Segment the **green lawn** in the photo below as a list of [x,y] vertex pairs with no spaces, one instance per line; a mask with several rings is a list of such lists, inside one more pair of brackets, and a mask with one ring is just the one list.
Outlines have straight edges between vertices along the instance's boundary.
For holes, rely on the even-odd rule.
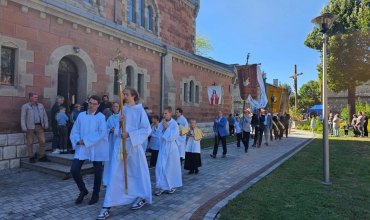
[[[212,138],[202,139],[200,143],[201,145],[201,149],[207,148],[209,147],[213,147],[214,145],[214,143],[215,141],[213,136]],[[226,142],[228,143],[237,141],[236,135],[233,137],[227,136]],[[221,141],[219,145],[221,146]]]
[[370,219],[370,138],[334,137],[330,137],[330,180],[333,186],[326,186],[321,183],[323,174],[322,167],[322,137],[313,141],[298,153],[261,180],[229,202],[226,206],[221,209],[221,219],[227,220],[248,219],[320,219]]

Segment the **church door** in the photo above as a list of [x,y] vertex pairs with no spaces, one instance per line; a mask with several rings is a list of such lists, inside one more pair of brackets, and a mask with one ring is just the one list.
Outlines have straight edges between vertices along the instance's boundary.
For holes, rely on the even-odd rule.
[[77,99],[77,92],[78,84],[77,86],[78,72],[76,66],[73,62],[73,61],[66,57],[63,57],[59,63],[58,74],[58,95],[62,95],[64,98],[64,102],[63,106],[66,107],[66,112],[68,116],[71,110],[72,110]]

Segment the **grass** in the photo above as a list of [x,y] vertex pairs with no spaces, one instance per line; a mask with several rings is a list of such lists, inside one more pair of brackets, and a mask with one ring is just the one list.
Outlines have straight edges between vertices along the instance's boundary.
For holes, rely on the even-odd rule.
[[[210,138],[202,139],[200,143],[201,145],[201,149],[207,148],[209,147],[213,147],[214,145],[214,141],[215,143],[214,137]],[[226,141],[228,143],[237,141],[236,135],[233,137],[227,136]],[[219,145],[221,146],[221,141]]]
[[320,138],[314,140],[298,153],[261,180],[240,194],[221,209],[221,219],[225,220],[252,219],[356,219],[370,219],[370,167],[370,148],[369,139],[365,138],[339,137],[331,137],[329,145],[330,147],[330,180],[333,186],[327,186],[322,184],[323,173],[322,168],[322,139]]

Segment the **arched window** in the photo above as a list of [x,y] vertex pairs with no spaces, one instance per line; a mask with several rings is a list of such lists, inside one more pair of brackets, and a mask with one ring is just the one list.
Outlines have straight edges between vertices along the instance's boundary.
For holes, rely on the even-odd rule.
[[129,18],[130,22],[133,22],[134,24],[135,20],[135,1],[137,0],[129,0]]
[[194,95],[194,82],[192,81],[190,81],[189,97],[189,102],[194,102],[194,97],[193,99]]
[[147,19],[146,26],[148,30],[153,30],[152,27],[153,26],[152,23],[152,12],[153,14],[151,7],[147,7]]
[[143,27],[144,27],[145,21],[145,1],[143,0],[138,0],[138,7],[139,5],[138,12],[138,24]]
[[131,66],[127,66],[126,69],[126,84],[127,86],[131,86],[132,84],[132,80],[133,68]]
[[0,57],[1,65],[0,75],[1,77],[0,85],[9,85],[14,86],[15,62],[15,51],[17,51],[13,48],[3,47],[1,47],[1,59]]
[[199,85],[196,85],[195,88],[195,102],[198,103],[199,103],[199,98],[200,94],[199,89]]
[[186,83],[184,83],[184,101],[187,102],[188,100],[188,84]]
[[139,72],[137,80],[137,90],[141,98],[142,97],[144,96],[143,92],[144,94],[144,74],[140,74]]

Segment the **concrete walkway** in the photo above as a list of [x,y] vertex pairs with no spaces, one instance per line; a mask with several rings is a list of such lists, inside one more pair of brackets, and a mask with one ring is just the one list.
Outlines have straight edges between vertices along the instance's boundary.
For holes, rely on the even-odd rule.
[[[231,199],[267,174],[289,157],[293,155],[312,140],[312,133],[292,129],[290,136],[270,143],[267,147],[256,148],[250,147],[248,153],[244,153],[244,147],[237,148],[235,143],[228,145],[228,153],[226,158],[220,158],[221,147],[216,159],[210,158],[211,149],[202,150],[202,166],[199,174],[188,175],[187,171],[183,170],[183,187],[179,188],[173,195],[163,194],[158,197],[153,195],[153,204],[144,206],[141,210],[131,211],[129,206],[112,207],[110,219],[209,219],[213,219],[221,207]],[[90,193],[81,204],[77,205],[73,202],[77,198],[79,191],[72,178],[64,181],[57,177],[23,169],[23,172],[0,175],[0,205],[0,219],[95,219],[101,208],[104,199],[105,189],[101,190],[99,203],[92,205],[88,205],[93,185],[93,175],[85,175],[84,180]],[[155,179],[154,170],[150,170],[152,182],[152,190],[155,190]]]

